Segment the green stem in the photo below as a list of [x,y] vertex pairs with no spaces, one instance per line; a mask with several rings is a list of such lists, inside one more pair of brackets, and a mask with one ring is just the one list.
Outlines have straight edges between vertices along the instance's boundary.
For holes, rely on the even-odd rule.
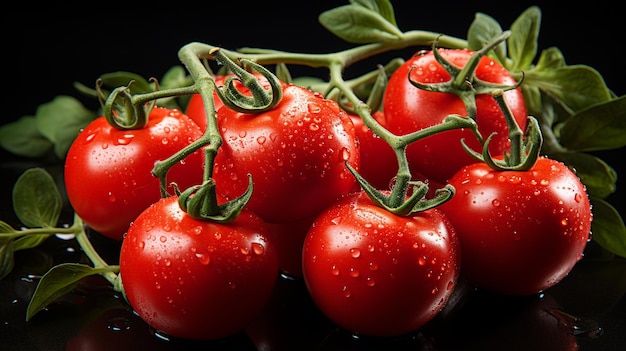
[[118,278],[119,266],[111,266],[107,264],[97,252],[90,241],[84,229],[84,226],[81,218],[75,214],[74,217],[74,223],[72,227],[81,228],[76,233],[75,237],[82,250],[92,263],[95,268],[107,268],[112,270],[101,273],[99,274],[102,276],[113,285],[115,285]]

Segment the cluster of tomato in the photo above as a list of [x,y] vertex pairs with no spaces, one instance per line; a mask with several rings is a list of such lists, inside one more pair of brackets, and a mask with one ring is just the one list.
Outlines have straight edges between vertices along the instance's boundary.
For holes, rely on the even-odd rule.
[[[589,239],[592,214],[586,190],[574,172],[564,164],[540,156],[529,171],[498,171],[468,155],[461,142],[480,153],[483,146],[469,129],[453,129],[412,142],[405,150],[412,176],[429,187],[428,196],[447,183],[456,189],[452,198],[440,206],[405,215],[397,215],[378,205],[363,191],[346,165],[353,167],[372,186],[384,192],[391,191],[398,171],[397,151],[366,126],[359,116],[344,111],[337,102],[298,85],[283,83],[281,103],[269,111],[257,114],[234,111],[215,99],[217,122],[223,142],[213,161],[212,175],[219,198],[225,202],[246,192],[252,178],[253,192],[246,206],[233,222],[202,221],[181,210],[178,195],[161,196],[159,180],[151,174],[156,161],[165,159],[202,136],[207,125],[207,115],[200,95],[193,95],[184,113],[160,107],[152,109],[146,127],[129,131],[113,128],[102,116],[84,129],[70,148],[65,165],[66,188],[72,207],[89,227],[106,236],[121,241],[120,274],[129,304],[149,325],[172,336],[189,339],[220,339],[241,331],[262,309],[279,277],[278,272],[303,280],[319,309],[338,326],[360,335],[397,336],[419,329],[443,309],[462,275],[479,288],[510,295],[530,295],[544,290],[560,281],[581,257]],[[380,125],[399,136],[438,124],[451,114],[467,116],[466,106],[457,95],[422,90],[414,86],[407,77],[425,84],[450,80],[449,73],[439,65],[431,52],[422,52],[408,60],[389,77],[381,110],[372,114]],[[476,123],[482,135],[492,135],[488,151],[493,155],[504,155],[510,148],[508,129],[502,110],[491,95],[477,95]],[[201,148],[181,160],[168,173],[168,180],[184,190],[202,183],[206,158]],[[487,82],[510,85],[516,83],[504,68],[486,56],[481,58],[475,77]],[[525,129],[528,116],[519,87],[503,94],[520,128]],[[454,64],[462,67],[473,53],[467,50],[441,50],[441,55]]]

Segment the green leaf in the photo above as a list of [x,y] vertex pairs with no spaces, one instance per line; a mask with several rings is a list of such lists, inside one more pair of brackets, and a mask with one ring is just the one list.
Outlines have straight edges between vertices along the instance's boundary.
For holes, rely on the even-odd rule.
[[507,40],[509,55],[513,62],[512,66],[507,68],[512,71],[519,72],[531,66],[537,54],[538,40],[541,18],[541,10],[536,6],[531,6],[526,10],[515,20],[511,26],[511,35]]
[[45,240],[51,236],[51,234],[28,234],[30,235],[21,236],[15,240],[13,246],[13,250],[16,251],[28,249],[36,247],[43,243]]
[[541,54],[534,69],[539,71],[548,70],[553,70],[562,67],[566,66],[565,60],[563,55],[559,48],[552,47],[542,50]]
[[28,321],[37,313],[61,297],[65,295],[74,289],[80,280],[88,276],[99,274],[112,270],[109,268],[94,268],[86,265],[74,263],[64,263],[53,267],[44,275],[37,286],[28,306],[26,320]]
[[585,185],[590,196],[600,198],[605,198],[616,191],[617,172],[609,165],[601,159],[595,156],[589,154],[576,152],[549,153],[549,157],[560,161],[573,168],[576,174]]
[[525,84],[535,85],[548,94],[559,99],[560,104],[564,105],[574,112],[580,111],[593,105],[608,101],[612,98],[611,93],[607,87],[601,75],[595,70],[588,66],[582,65],[574,65],[555,68],[549,68],[537,67],[525,71]]
[[556,131],[561,145],[571,150],[584,151],[592,151],[616,149],[621,147],[626,146],[626,95],[622,97],[598,104],[581,111],[558,125]]
[[[491,17],[480,12],[475,14],[475,17],[468,30],[468,48],[475,51],[479,50],[489,43],[493,41],[494,38],[502,34],[503,31],[499,23]],[[494,48],[497,60],[507,67],[507,50],[506,43],[504,40]]]
[[59,95],[49,102],[41,105],[37,108],[35,119],[39,132],[54,144],[55,153],[60,159],[64,159],[69,147],[82,128],[88,125],[92,120],[96,118],[96,114],[82,105],[80,101],[71,96]]
[[361,6],[375,12],[379,14],[389,22],[395,26],[397,26],[394,10],[392,4],[387,0],[351,0],[350,3]]
[[617,210],[607,202],[601,199],[592,198],[593,219],[592,226],[593,240],[606,250],[616,255],[626,258],[626,229],[623,220]]
[[14,241],[12,237],[0,236],[0,280],[7,276],[12,270],[14,266],[14,254],[13,243]]
[[359,44],[371,43],[387,41],[392,41],[402,37],[403,33],[398,29],[396,25],[390,22],[380,14],[367,8],[353,4],[341,6],[324,12],[318,18],[321,25],[338,37],[350,43]]
[[17,155],[26,157],[35,158],[43,156],[53,148],[53,143],[44,136],[39,130],[34,116],[25,116],[13,122],[0,126],[0,146],[10,152]]
[[54,227],[57,223],[59,219],[62,207],[62,202],[60,194],[55,182],[51,175],[42,168],[35,167],[26,170],[18,179],[14,186],[12,194],[13,206],[17,217],[26,227]]

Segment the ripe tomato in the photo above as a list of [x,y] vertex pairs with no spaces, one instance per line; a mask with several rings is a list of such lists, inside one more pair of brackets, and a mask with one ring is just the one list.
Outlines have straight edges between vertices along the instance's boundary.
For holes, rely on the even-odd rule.
[[[435,59],[432,50],[417,54],[409,59],[390,76],[384,96],[383,105],[387,128],[396,135],[403,135],[441,123],[450,114],[467,116],[466,107],[458,96],[451,93],[431,92],[413,86],[408,79],[409,73],[412,80],[422,83],[441,83],[451,79],[449,74]],[[470,130],[464,129],[455,129],[427,137],[411,144],[407,149],[407,157],[413,173],[420,173],[429,179],[444,183],[457,171],[464,166],[476,162],[461,146],[460,140],[464,138],[467,145],[477,152],[481,152],[482,146]],[[506,121],[492,95],[482,94],[476,96],[476,123],[484,139],[492,133],[497,133],[491,141],[489,150],[494,155],[502,155],[510,146]],[[484,56],[480,60],[475,73],[477,78],[490,83],[513,85],[517,83],[505,68],[491,58]],[[527,122],[527,111],[521,89],[505,91],[504,97],[521,129],[525,129]],[[459,67],[463,67],[472,55],[472,51],[461,49],[439,49],[440,54],[447,60]]]
[[303,87],[290,84],[283,86],[283,99],[273,110],[258,114],[249,114],[237,112],[225,106],[219,109],[217,118],[224,142],[219,149],[215,159],[214,177],[218,193],[227,198],[234,198],[241,195],[248,188],[248,175],[252,176],[254,189],[247,206],[269,223],[294,222],[317,214],[344,194],[353,189],[356,180],[345,165],[346,160],[353,168],[359,169],[360,156],[354,127],[347,113],[341,109],[337,103]]
[[[199,125],[202,131],[206,130],[207,122],[207,118],[206,113],[202,99],[202,96],[198,93],[191,96],[185,110],[185,114],[189,116],[194,122]],[[217,86],[219,87],[223,86],[225,79],[230,76],[234,76],[234,74],[230,74],[226,75],[216,75],[214,79]],[[243,85],[239,80],[235,80],[234,85],[238,90],[247,95],[251,95],[248,88]],[[216,111],[224,105],[217,94],[218,93],[214,93],[214,106]],[[265,77],[257,72],[253,73],[266,88],[270,87],[269,83]]]
[[590,236],[592,213],[585,187],[573,171],[564,164],[541,156],[529,171],[495,171],[482,162],[465,167],[450,179],[449,183],[456,188],[456,195],[439,207],[448,217],[457,231],[462,248],[463,258],[463,271],[467,278],[478,287],[498,293],[513,295],[527,295],[540,292],[554,285],[567,275],[582,255]]
[[341,327],[359,335],[390,337],[403,335],[418,329],[429,321],[443,308],[453,291],[459,275],[461,261],[460,248],[453,228],[442,213],[435,208],[406,217],[395,215],[374,204],[364,192],[358,192],[347,196],[326,210],[316,218],[305,239],[303,250],[303,277],[313,299],[321,311],[331,320]]
[[[391,146],[366,126],[360,116],[356,115],[350,115],[356,131],[357,138],[359,141],[361,157],[360,168],[359,173],[373,186],[378,189],[385,190],[390,188],[390,183],[397,173],[398,168],[398,164],[396,156]],[[372,116],[384,127],[385,126],[384,115],[382,111],[375,111]]]
[[222,224],[194,219],[179,208],[176,195],[159,200],[139,215],[131,225],[121,247],[120,256],[120,273],[127,299],[138,315],[154,328],[170,336],[198,340],[214,340],[231,336],[242,331],[247,325],[263,308],[268,301],[278,276],[278,257],[273,243],[268,236],[269,229],[257,215],[244,209],[232,223]]
[[[121,240],[131,221],[146,208],[161,197],[159,180],[151,174],[156,161],[165,159],[203,135],[198,126],[180,111],[156,107],[150,112],[148,125],[143,128],[135,130],[119,130],[110,125],[103,116],[96,119],[81,131],[69,149],[64,166],[64,179],[68,198],[74,210],[91,229],[112,239]],[[174,166],[168,173],[168,182],[176,182],[181,189],[202,183],[204,157],[202,151],[198,150]]]

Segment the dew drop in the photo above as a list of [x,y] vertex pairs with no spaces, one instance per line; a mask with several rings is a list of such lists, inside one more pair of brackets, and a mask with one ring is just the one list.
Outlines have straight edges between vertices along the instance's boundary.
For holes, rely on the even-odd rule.
[[161,241],[159,242],[165,243],[167,241],[167,237],[165,236],[160,236],[159,240]]
[[347,298],[351,296],[351,293],[347,286],[343,286],[342,290],[343,294],[343,296]]
[[85,142],[90,142],[95,138],[96,134],[97,133],[91,133],[93,134],[89,134],[85,139]]
[[333,276],[337,276],[341,273],[340,272],[339,268],[335,265],[334,264],[331,268],[331,273]]
[[116,197],[112,192],[108,192],[108,200],[113,203],[116,202]]
[[263,145],[266,141],[266,137],[264,136],[260,136],[257,138],[257,142],[261,145]]
[[351,267],[349,271],[349,276],[353,278],[356,278],[360,276],[360,274],[359,270],[353,267]]
[[351,247],[350,252],[351,257],[355,258],[359,258],[361,254],[361,250],[357,248],[352,248]]
[[169,142],[167,138],[162,138],[161,143],[164,145],[168,144],[168,142]]
[[315,113],[315,114],[320,112],[321,111],[321,107],[318,105],[313,103],[309,103],[311,104],[308,104],[308,111],[311,113]]
[[578,203],[580,203],[583,199],[583,195],[579,193],[576,193],[574,197],[575,201]]
[[419,257],[418,260],[418,265],[423,266],[426,264],[426,258],[422,256],[423,257]]
[[319,125],[315,123],[311,123],[309,126],[309,129],[312,131],[316,131],[320,129]]
[[253,243],[251,244],[252,250],[252,252],[257,255],[263,255],[264,253],[264,247],[262,244],[258,243]]
[[492,205],[495,207],[499,207],[500,205],[500,201],[498,199],[494,199],[493,201],[492,199]]
[[366,280],[366,285],[370,287],[373,287],[375,284],[375,280],[373,278],[369,277]]
[[211,256],[200,253],[196,253],[195,255],[199,262],[203,265],[208,265],[210,262],[210,257]]

